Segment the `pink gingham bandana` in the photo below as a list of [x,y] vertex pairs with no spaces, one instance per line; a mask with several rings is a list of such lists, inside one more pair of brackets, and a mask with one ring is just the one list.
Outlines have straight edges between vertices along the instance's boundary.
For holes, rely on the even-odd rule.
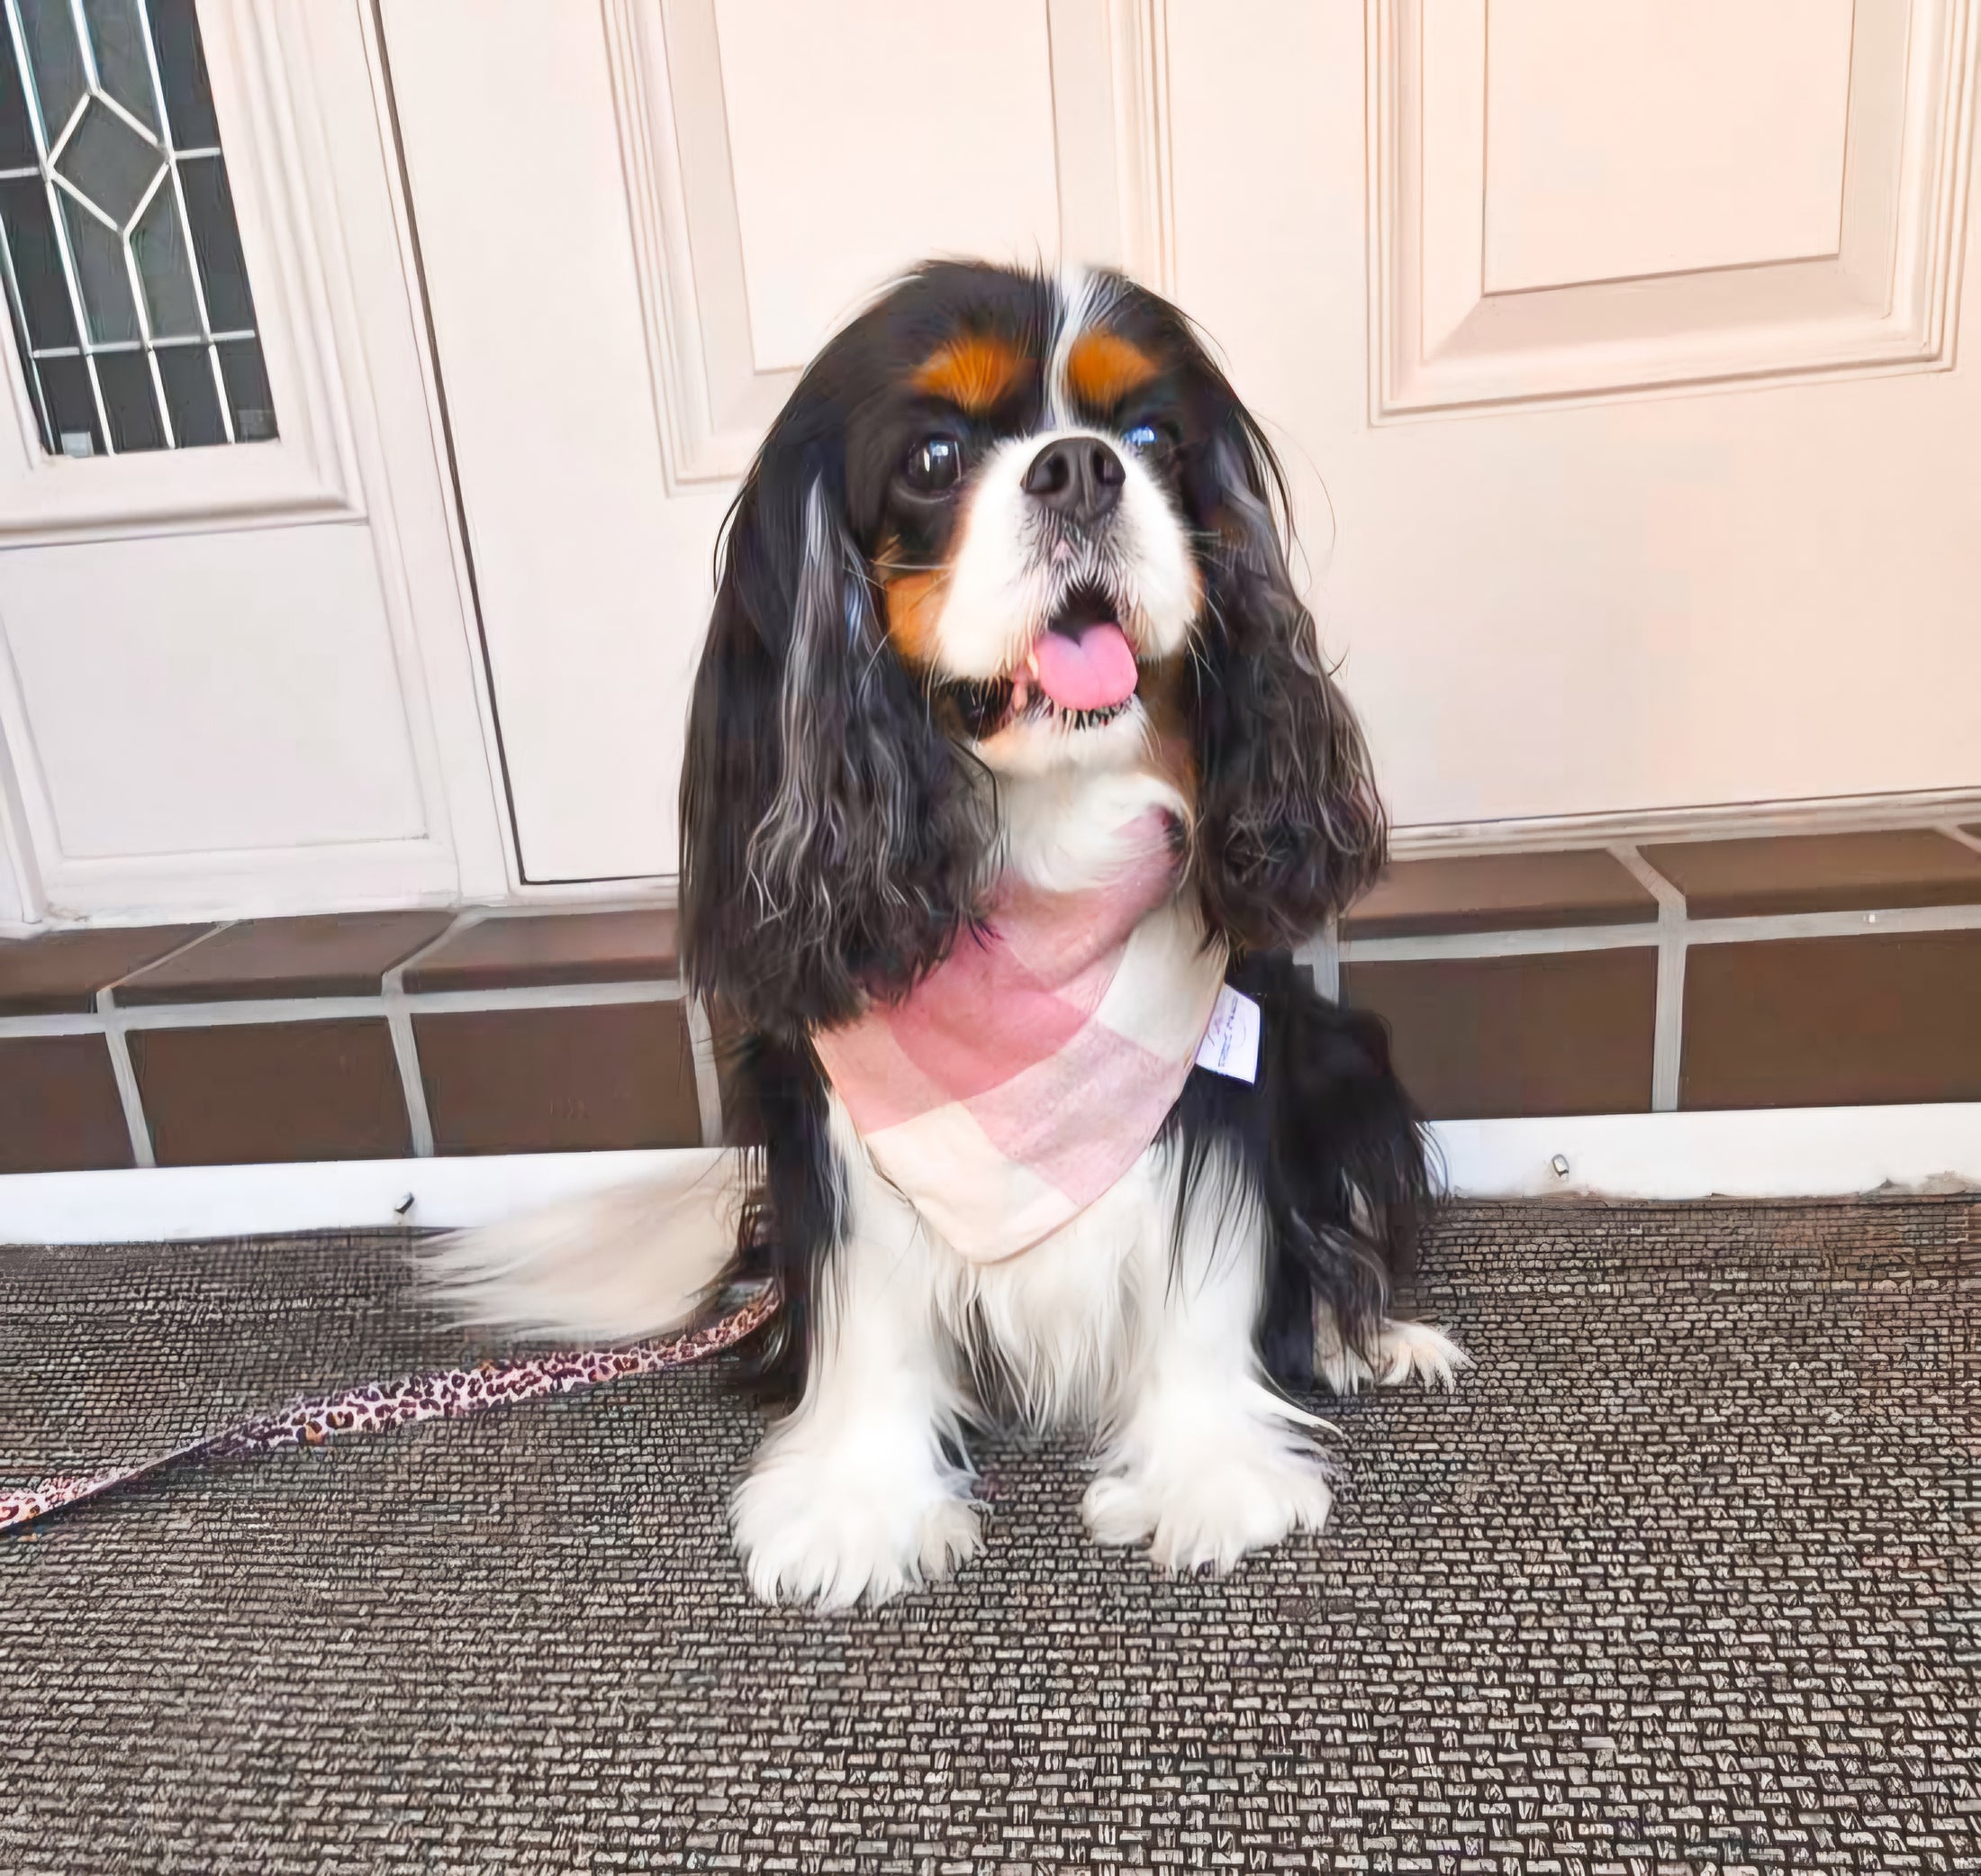
[[875,1165],[959,1255],[973,1262],[998,1262],[1027,1249],[1065,1224],[1117,1182],[1151,1145],[1184,1085],[1224,980],[1227,952],[1221,942],[1208,944],[1195,905],[1180,893],[1169,816],[1152,811],[1131,826],[1123,871],[1094,888],[1054,893],[1009,878],[995,896],[987,920],[905,999],[813,1038],[819,1059]]

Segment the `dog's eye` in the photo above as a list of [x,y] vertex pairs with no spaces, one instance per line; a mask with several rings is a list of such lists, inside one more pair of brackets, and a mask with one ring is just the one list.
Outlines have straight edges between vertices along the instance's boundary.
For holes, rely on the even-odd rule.
[[909,489],[923,494],[940,494],[954,488],[962,479],[964,465],[964,450],[960,438],[940,434],[926,438],[910,451],[902,472],[902,480]]
[[1124,434],[1123,442],[1130,453],[1145,458],[1160,458],[1174,444],[1174,436],[1167,428],[1150,421],[1143,421],[1133,426]]

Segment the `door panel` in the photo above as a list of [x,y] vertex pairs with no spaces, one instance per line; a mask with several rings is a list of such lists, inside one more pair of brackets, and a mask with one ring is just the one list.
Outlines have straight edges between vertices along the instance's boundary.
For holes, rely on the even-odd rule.
[[1489,294],[1832,256],[1839,249],[1851,63],[1852,0],[1804,0],[1787,32],[1775,0],[1614,0],[1596,9],[1572,0],[1496,0],[1487,16],[1484,291]]
[[384,16],[526,877],[547,882],[670,874],[686,689],[707,614],[710,555],[734,483],[819,337],[915,251],[972,249],[1127,265],[1202,322],[1289,462],[1307,577],[1406,838],[1497,841],[1534,822],[1613,825],[1725,803],[1796,803],[1981,788],[1981,399],[1958,361],[1978,0],[1624,0],[1596,9],[1563,1],[1055,0],[986,14],[882,0],[384,1]]
[[758,369],[801,369],[825,338],[871,296],[876,283],[935,253],[953,252],[1027,259],[1059,249],[1051,59],[1045,0],[1006,0],[991,30],[967,31],[967,22],[920,0],[872,0],[855,7],[819,6],[815,0],[716,0],[721,88],[737,201],[754,358]]
[[[1780,278],[1781,265],[1724,269],[1730,324],[1630,310],[1635,337],[1602,333],[1609,307],[1571,296],[1636,288],[1561,287],[1560,331],[1486,331],[1472,354],[1463,327],[1479,315],[1481,247],[1471,241],[1471,312],[1443,328],[1398,302],[1397,265],[1412,223],[1391,104],[1437,78],[1436,35],[1461,40],[1478,108],[1439,113],[1436,140],[1472,150],[1472,230],[1487,220],[1481,5],[1371,5],[1367,15],[1277,0],[1249,15],[1272,57],[1237,41],[1208,5],[1169,8],[1180,295],[1230,353],[1235,380],[1286,449],[1326,638],[1378,745],[1379,771],[1399,822],[1425,827],[1541,820],[1981,786],[1981,646],[1970,600],[1980,576],[1981,396],[1954,363],[1962,186],[1973,58],[1972,6],[1916,5],[1903,86],[1904,199],[1894,194],[1893,227],[1934,226],[1932,314],[1897,349],[1885,326],[1843,336],[1813,297],[1800,317],[1743,323],[1745,284]],[[1663,387],[1687,346],[1736,342],[1758,367],[1807,381]],[[1895,240],[1885,280],[1893,320],[1908,304],[1914,254]],[[1458,185],[1425,151],[1424,250],[1434,242],[1429,204]],[[1412,15],[1424,29],[1421,66],[1401,57]],[[1859,6],[1855,26],[1893,16],[1905,9]],[[1419,347],[1407,373],[1386,371],[1407,341]],[[1781,32],[1805,14],[1784,0],[1771,13]],[[1834,343],[1832,376],[1812,363]]]
[[416,838],[429,830],[372,545],[366,529],[347,525],[36,548],[9,554],[0,583],[0,612],[63,855],[77,859]]
[[673,874],[676,861],[675,801],[688,690],[712,596],[710,571],[721,518],[758,440],[824,334],[889,274],[932,250],[1051,256],[1066,240],[1087,258],[1160,268],[1167,238],[1158,54],[1144,8],[1034,3],[981,14],[889,0],[822,8],[784,0],[384,0],[383,17],[525,880],[538,884]]
[[[510,884],[420,340],[419,297],[402,239],[387,119],[362,0],[156,0],[145,9],[41,8],[36,30],[62,42],[4,114],[8,177],[0,195],[13,320],[0,344],[0,395],[14,418],[0,432],[0,809],[32,916],[137,919],[304,911],[504,891]],[[13,28],[2,28],[0,59],[17,59]]]

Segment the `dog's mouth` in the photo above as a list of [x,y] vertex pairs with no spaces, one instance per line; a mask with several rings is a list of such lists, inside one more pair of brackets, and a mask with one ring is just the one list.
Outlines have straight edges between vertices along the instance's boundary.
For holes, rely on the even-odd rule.
[[1083,585],[1072,590],[1018,666],[1008,675],[987,680],[955,680],[942,687],[957,709],[968,736],[979,742],[1020,721],[1052,723],[1073,732],[1099,728],[1119,718],[1134,702],[1139,675],[1135,654],[1120,623],[1118,601],[1099,585]]

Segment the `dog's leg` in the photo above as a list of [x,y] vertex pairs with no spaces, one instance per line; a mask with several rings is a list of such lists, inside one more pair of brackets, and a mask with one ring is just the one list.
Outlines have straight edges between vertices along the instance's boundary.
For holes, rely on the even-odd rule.
[[1154,1206],[1142,1250],[1142,1321],[1106,1440],[1099,1474],[1086,1492],[1082,1514],[1096,1540],[1110,1545],[1148,1541],[1153,1560],[1165,1568],[1228,1570],[1245,1552],[1272,1544],[1298,1528],[1319,1528],[1332,1504],[1325,1465],[1306,1431],[1316,1422],[1267,1386],[1255,1345],[1267,1226],[1262,1208],[1230,1166],[1215,1156],[1190,1199],[1171,1264],[1174,1172],[1155,1183],[1173,1201]]
[[970,1473],[944,1451],[962,1452],[956,1396],[932,1304],[932,1252],[910,1209],[878,1179],[835,1102],[833,1140],[846,1173],[847,1214],[845,1238],[817,1287],[814,1334],[801,1404],[766,1438],[732,1502],[732,1526],[755,1591],[767,1600],[788,1600],[830,1609],[877,1601],[945,1575],[979,1549],[978,1508],[969,1497]]
[[1335,1394],[1350,1394],[1370,1386],[1398,1386],[1415,1379],[1425,1387],[1455,1391],[1458,1373],[1474,1365],[1472,1357],[1434,1325],[1384,1318],[1370,1360],[1343,1344],[1333,1310],[1325,1301],[1316,1306],[1315,1374]]

